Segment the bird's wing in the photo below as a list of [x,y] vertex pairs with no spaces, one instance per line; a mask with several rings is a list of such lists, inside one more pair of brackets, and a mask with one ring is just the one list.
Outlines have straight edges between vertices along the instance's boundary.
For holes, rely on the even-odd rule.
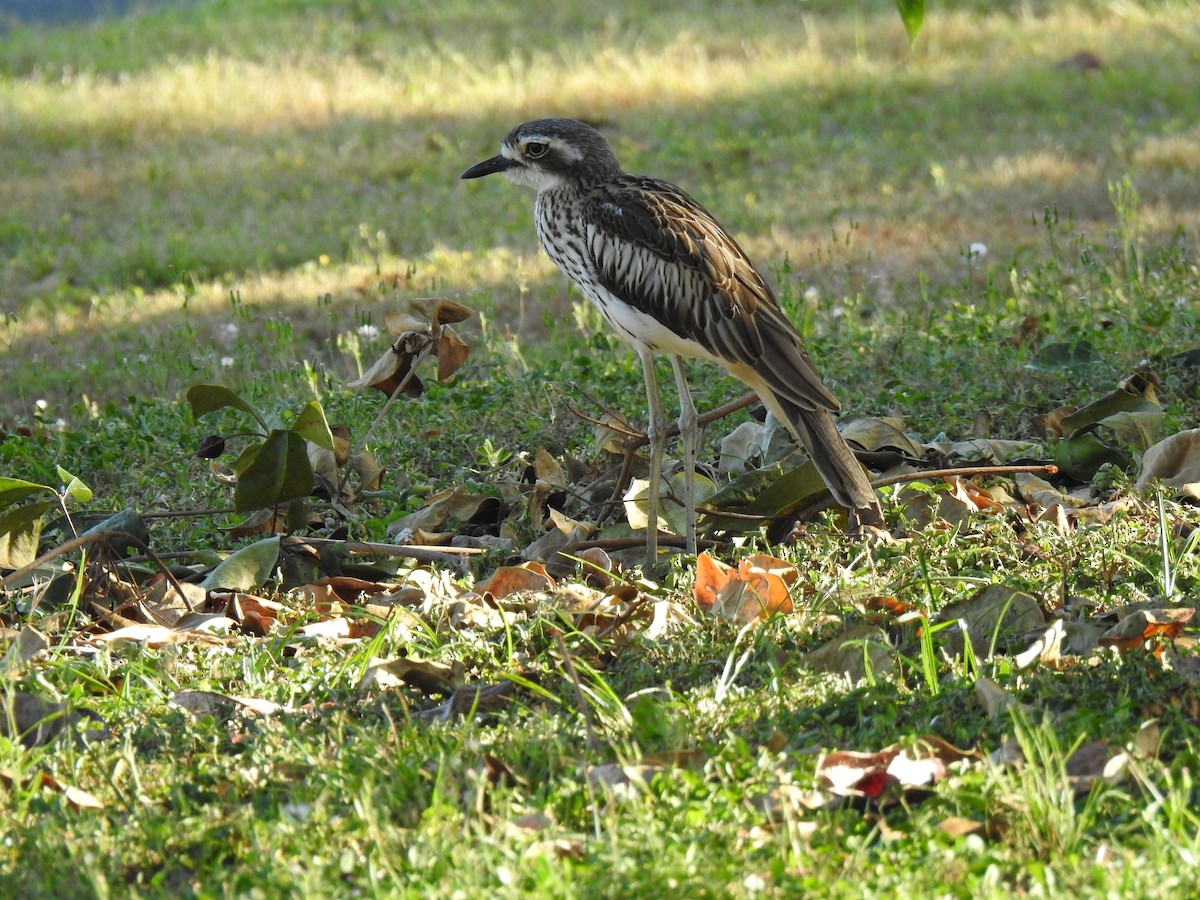
[[601,283],[609,292],[697,344],[733,370],[752,370],[771,390],[802,409],[839,409],[838,401],[821,382],[795,330],[743,250],[704,208],[678,187],[658,179],[628,175],[587,192],[582,218],[591,224],[586,238]]

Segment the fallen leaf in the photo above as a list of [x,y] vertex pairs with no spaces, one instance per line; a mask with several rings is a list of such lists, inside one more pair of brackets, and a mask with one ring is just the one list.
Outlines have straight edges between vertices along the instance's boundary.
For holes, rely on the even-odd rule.
[[49,642],[38,630],[28,625],[24,625],[10,644],[0,662],[0,672],[11,678],[15,676],[31,661],[49,647]]
[[701,610],[717,617],[727,619],[741,625],[764,620],[777,613],[790,613],[793,609],[789,588],[799,579],[799,570],[787,562],[762,554],[756,554],[740,561],[736,569],[703,552],[698,555],[693,595]]
[[42,772],[21,778],[6,770],[0,770],[0,782],[10,787],[19,784],[23,787],[38,787],[60,794],[75,811],[105,809],[106,804],[87,791],[65,784],[49,773]]
[[1178,495],[1195,500],[1200,499],[1200,428],[1174,434],[1149,447],[1142,456],[1142,470],[1136,482],[1137,489],[1145,493],[1154,481],[1160,481],[1175,489]]
[[537,562],[526,562],[516,566],[501,566],[487,579],[475,587],[474,591],[482,596],[489,596],[495,600],[499,600],[517,592],[549,591],[554,589],[555,583],[542,564]]
[[879,677],[893,670],[895,664],[890,643],[885,632],[876,625],[860,622],[846,628],[814,650],[799,657],[804,665],[816,670],[845,675],[854,683],[859,683],[869,673]]
[[1099,638],[1100,646],[1113,647],[1123,652],[1137,648],[1147,641],[1157,637],[1173,640],[1192,619],[1195,613],[1195,608],[1172,608],[1168,609],[1141,609],[1123,618]]
[[201,690],[179,690],[172,696],[170,702],[194,716],[227,716],[236,711],[252,713],[256,715],[269,716],[279,712],[291,711],[289,707],[264,699],[227,695],[216,692]]
[[1003,648],[1020,635],[1045,629],[1046,620],[1039,601],[1031,595],[998,583],[987,585],[965,600],[956,601],[944,607],[937,617],[938,622],[959,622],[961,627],[942,630],[948,653],[960,655],[964,646],[963,631],[970,636],[973,651],[978,658],[986,659],[992,646]]

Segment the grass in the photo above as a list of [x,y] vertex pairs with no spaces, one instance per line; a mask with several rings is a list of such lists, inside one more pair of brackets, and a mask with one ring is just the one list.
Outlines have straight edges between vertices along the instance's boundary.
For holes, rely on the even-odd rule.
[[[350,537],[385,540],[387,524],[449,484],[500,494],[520,483],[537,447],[599,467],[589,431],[564,405],[642,416],[641,377],[635,361],[536,250],[527,195],[501,184],[463,185],[455,179],[521,118],[578,113],[602,123],[628,166],[679,181],[719,215],[768,271],[828,381],[852,413],[897,416],[918,436],[1042,438],[1035,417],[1066,403],[1083,406],[1147,361],[1161,376],[1165,434],[1200,426],[1196,369],[1164,363],[1198,344],[1196,37],[1200,18],[1194,3],[970,3],[935,9],[912,51],[892,9],[824,2],[598,6],[560,3],[195,3],[87,26],[11,30],[0,38],[0,475],[56,484],[56,463],[81,476],[97,493],[85,511],[224,509],[230,495],[191,454],[201,436],[237,420],[193,422],[178,394],[194,381],[226,382],[274,416],[319,398],[330,420],[362,436],[381,401],[341,386],[386,346],[373,329],[411,297],[451,295],[481,312],[464,327],[473,352],[458,381],[392,411],[371,442],[389,470],[380,502],[346,525]],[[1146,651],[1100,652],[1018,671],[1010,654],[972,661],[946,651],[945,631],[893,624],[891,666],[859,685],[813,670],[804,656],[862,613],[866,598],[893,597],[930,616],[992,582],[1095,613],[1142,601],[1191,603],[1198,589],[1194,507],[1138,497],[1123,474],[1096,483],[1130,506],[1105,524],[1067,528],[1031,521],[1022,540],[1000,519],[976,518],[960,529],[918,528],[865,554],[824,518],[779,552],[801,567],[796,612],[741,636],[731,624],[693,618],[690,565],[677,560],[657,591],[690,617],[660,640],[599,640],[556,611],[529,602],[498,627],[458,628],[436,603],[360,642],[302,641],[288,629],[219,646],[116,647],[81,653],[67,617],[91,618],[67,588],[35,609],[16,591],[0,607],[6,629],[34,626],[53,640],[46,654],[3,675],[5,704],[26,693],[101,714],[113,738],[81,747],[67,739],[32,748],[0,736],[0,892],[11,895],[735,896],[1190,896],[1197,862],[1195,688]],[[1025,766],[960,765],[928,793],[883,806],[806,807],[822,752],[916,745],[931,735],[987,755],[1008,742],[1024,748]],[[373,656],[459,663],[471,682],[524,681],[505,707],[428,725],[419,714],[442,701],[413,687],[361,693],[358,680]],[[1133,749],[1150,723],[1162,733],[1154,751],[1135,756],[1126,779],[1076,795],[1065,776],[1072,749],[1100,738]],[[233,517],[213,512],[153,522],[154,548],[200,552],[240,545],[221,530]],[[206,690],[279,702],[292,711],[257,718],[224,708],[193,717],[168,701],[178,690]],[[1100,363],[1072,373],[1025,368],[1042,344],[1091,344]],[[653,768],[645,785],[606,786],[593,766],[650,764],[686,750],[688,765]],[[974,691],[976,669],[1029,708],[1024,718],[989,717]],[[738,396],[737,386],[698,367],[693,383],[702,410]],[[91,792],[105,808],[77,810],[40,775]],[[1056,65],[1083,48],[1104,62],[1091,74]],[[503,560],[493,555],[449,579],[468,586]],[[297,626],[319,617],[299,599],[278,593]],[[945,828],[956,817],[980,823],[971,834]]]

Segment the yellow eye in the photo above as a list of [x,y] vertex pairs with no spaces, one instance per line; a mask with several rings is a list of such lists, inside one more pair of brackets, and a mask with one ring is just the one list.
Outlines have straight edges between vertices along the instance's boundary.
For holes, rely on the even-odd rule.
[[533,141],[525,144],[525,155],[533,159],[537,159],[542,157],[549,151],[549,146],[546,142]]

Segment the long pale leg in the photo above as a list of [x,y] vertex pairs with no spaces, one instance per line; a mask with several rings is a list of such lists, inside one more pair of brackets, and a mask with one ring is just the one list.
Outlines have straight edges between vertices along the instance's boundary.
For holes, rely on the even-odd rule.
[[672,355],[671,360],[679,396],[680,412],[678,423],[684,458],[686,541],[686,552],[693,557],[697,551],[695,474],[699,441],[699,431],[697,423],[697,413],[691,397],[681,357]]
[[637,350],[642,362],[648,403],[649,421],[647,435],[650,445],[649,485],[647,497],[646,575],[651,573],[657,561],[657,530],[666,435],[666,419],[659,393],[652,352],[647,348],[639,346]]

